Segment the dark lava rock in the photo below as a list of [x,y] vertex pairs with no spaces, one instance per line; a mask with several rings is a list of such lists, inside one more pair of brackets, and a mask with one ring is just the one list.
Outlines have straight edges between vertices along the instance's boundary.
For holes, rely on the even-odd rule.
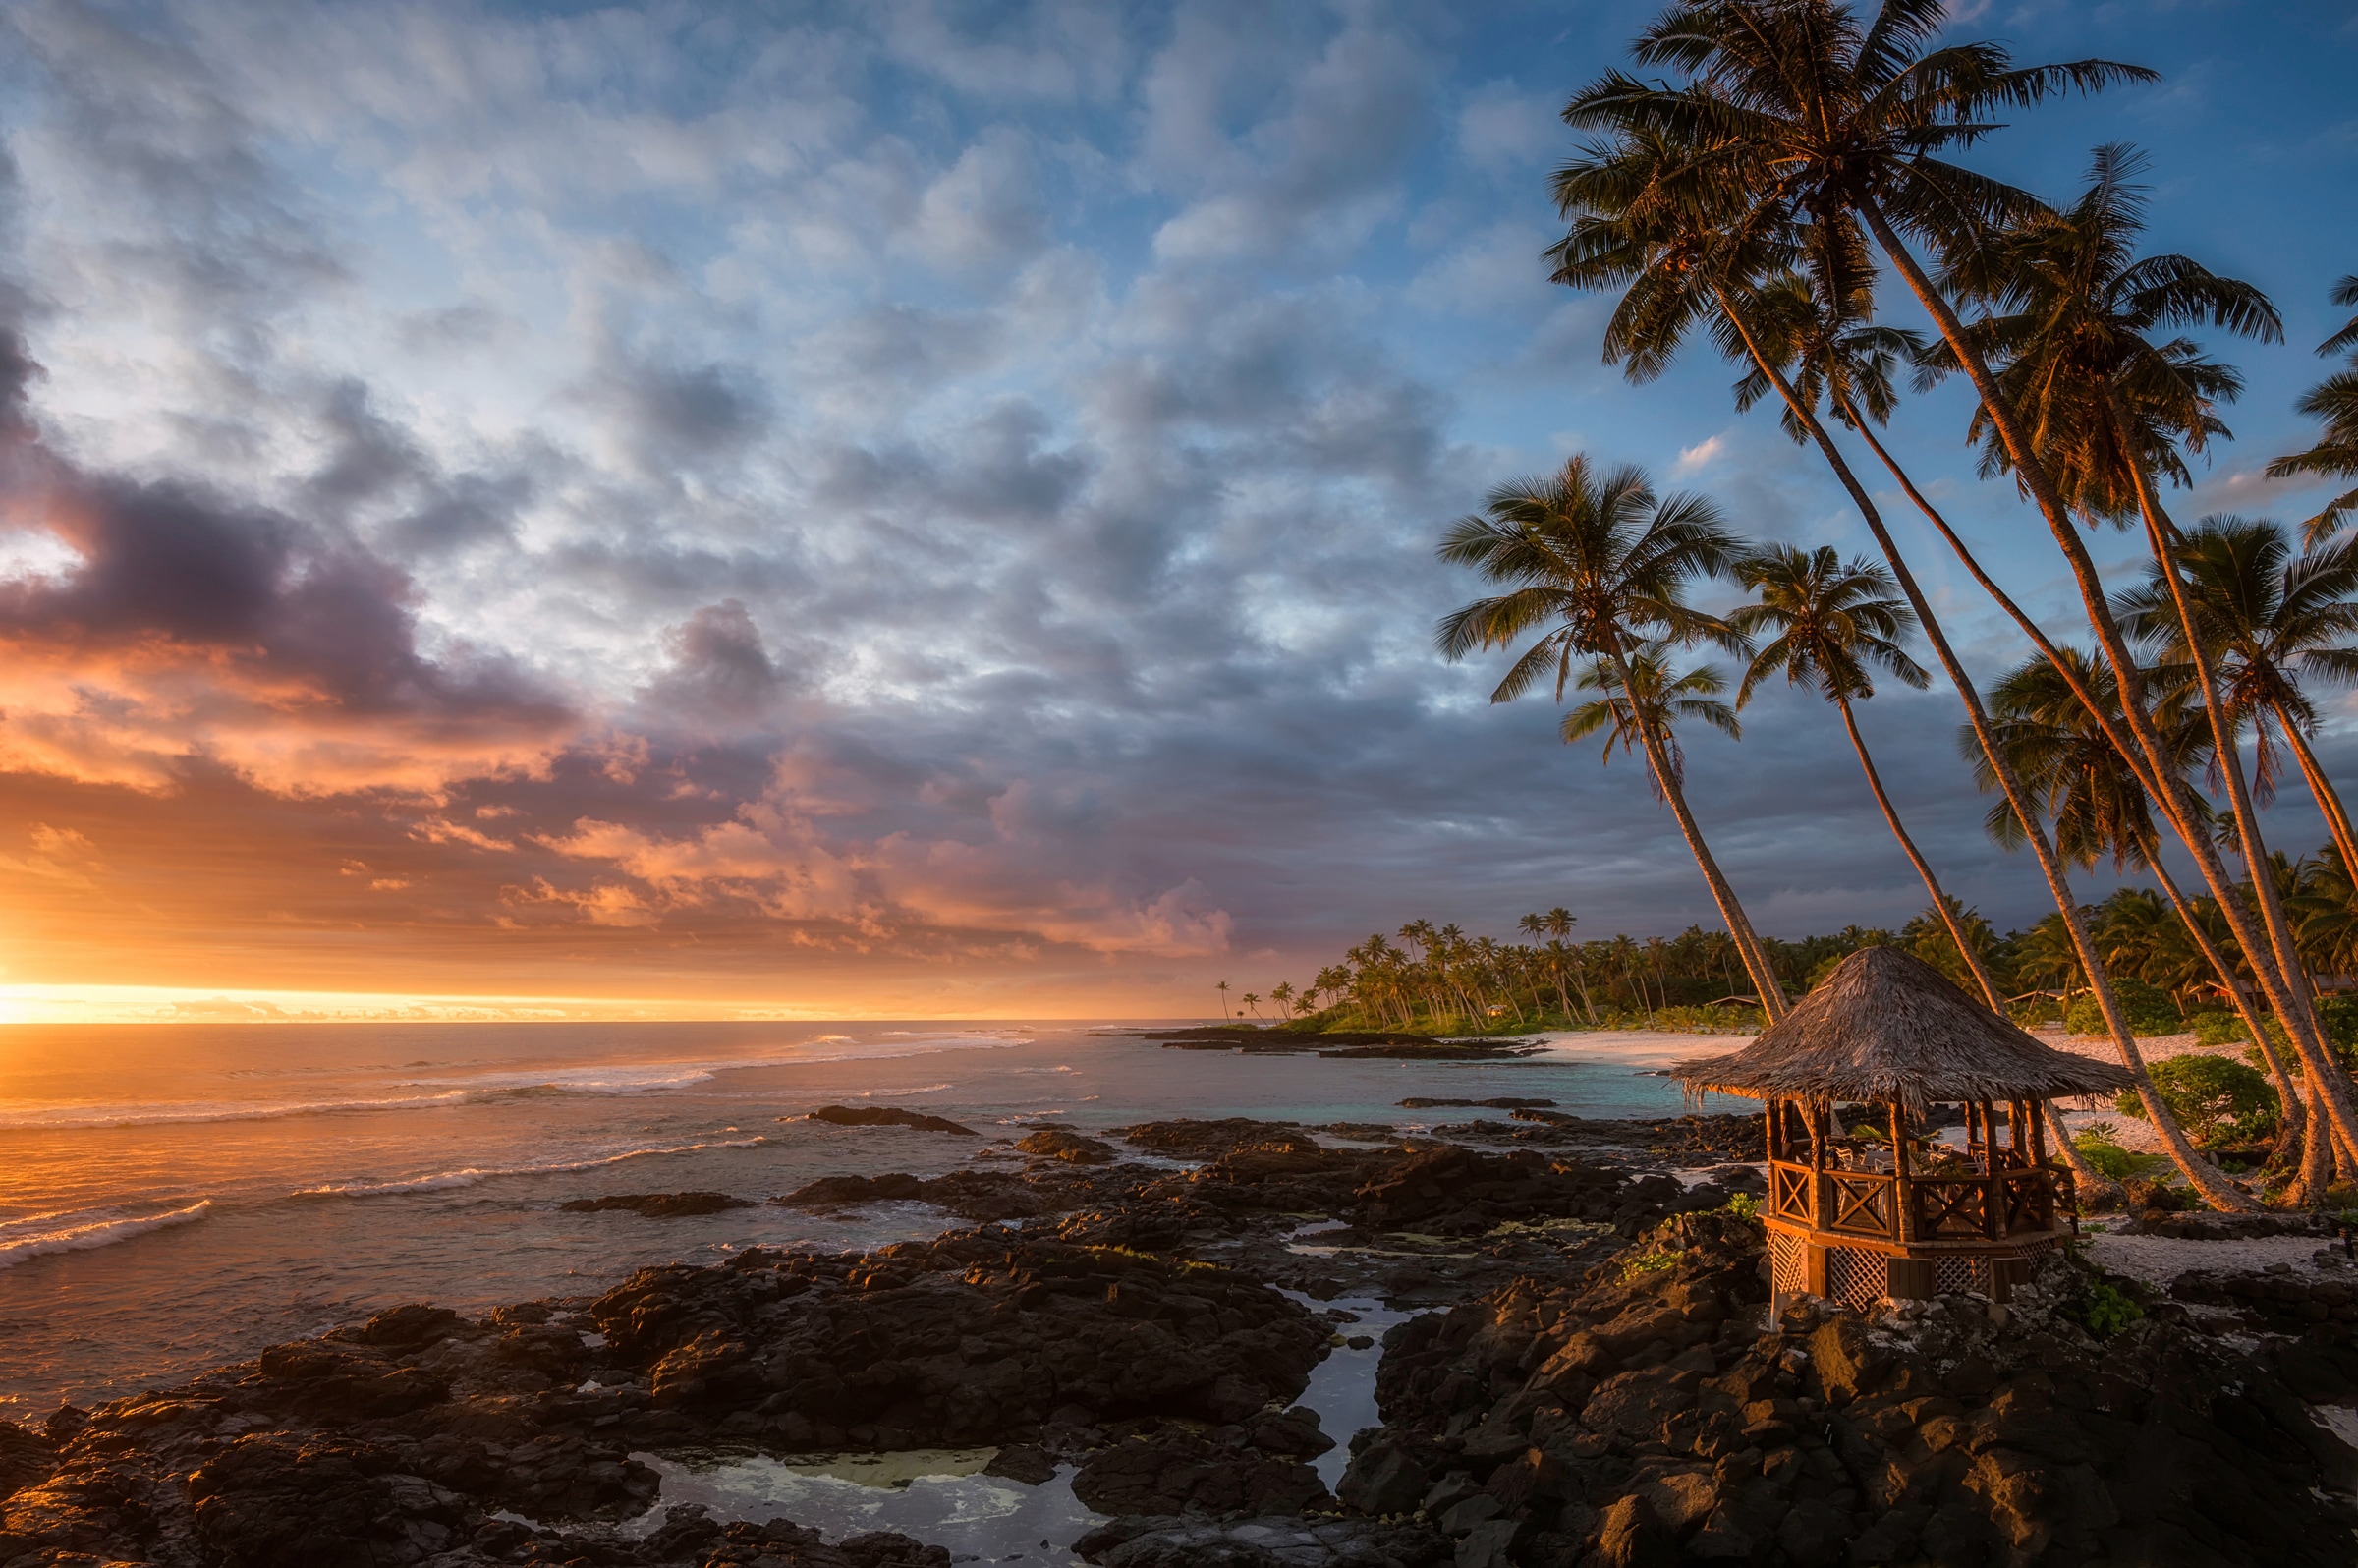
[[1607,1167],[1548,1160],[1527,1151],[1494,1154],[1443,1145],[1387,1163],[1354,1193],[1351,1216],[1361,1226],[1402,1230],[1432,1227],[1446,1235],[1486,1230],[1500,1220],[1580,1217],[1609,1222],[1634,1201],[1641,1205],[1676,1195],[1679,1184],[1668,1178],[1650,1178],[1660,1187],[1628,1189],[1625,1174]]
[[676,1412],[685,1427],[800,1448],[969,1446],[1034,1439],[1052,1415],[1072,1426],[1149,1415],[1234,1423],[1301,1390],[1327,1338],[1324,1324],[1272,1289],[1220,1270],[986,1230],[893,1246],[857,1259],[749,1253],[716,1269],[679,1266],[642,1270],[589,1309],[608,1344],[602,1357],[646,1379],[658,1436]]
[[1084,1536],[1073,1547],[1088,1561],[1108,1568],[1439,1568],[1456,1560],[1450,1540],[1426,1525],[1280,1515],[1272,1517],[1220,1520],[1195,1517],[1118,1519]]
[[663,1568],[786,1561],[809,1568],[942,1568],[948,1554],[897,1537],[863,1537],[828,1546],[790,1525],[723,1526],[684,1509],[637,1544],[613,1532],[655,1500],[658,1478],[630,1453],[744,1444],[779,1450],[1020,1444],[1157,1417],[1244,1433],[1244,1446],[1220,1445],[1236,1496],[1292,1505],[1285,1483],[1324,1439],[1267,1407],[1299,1395],[1327,1339],[1327,1324],[1274,1290],[1222,1270],[985,1230],[855,1258],[744,1252],[724,1266],[644,1269],[577,1315],[540,1305],[504,1310],[480,1324],[428,1306],[397,1309],[331,1336],[272,1347],[253,1361],[102,1407],[63,1432],[52,1466],[39,1436],[0,1428],[13,1494],[0,1501],[0,1563],[133,1562],[163,1568],[387,1568],[518,1562],[659,1565]]
[[927,1184],[920,1178],[902,1172],[875,1177],[842,1175],[819,1178],[787,1195],[769,1200],[774,1204],[791,1206],[827,1206],[884,1201],[921,1201],[926,1197]]
[[1202,1119],[1181,1118],[1113,1128],[1108,1135],[1151,1152],[1182,1158],[1214,1159],[1236,1148],[1295,1136],[1298,1123],[1245,1118]]
[[1401,1107],[1414,1109],[1442,1108],[1546,1109],[1554,1107],[1558,1102],[1550,1098],[1502,1097],[1479,1099],[1412,1096],[1397,1102]]
[[1629,1254],[1565,1286],[1521,1281],[1480,1303],[1414,1319],[1390,1332],[1377,1385],[1385,1432],[1359,1451],[1342,1498],[1395,1503],[1419,1472],[1440,1477],[1423,1500],[1461,1540],[1459,1561],[1490,1549],[1504,1529],[1515,1564],[1743,1561],[1766,1564],[2317,1564],[2344,1561],[2358,1509],[2332,1491],[2358,1459],[2308,1416],[2293,1389],[2358,1388],[2358,1347],[2333,1323],[2273,1346],[2214,1337],[2167,1306],[2101,1342],[2075,1318],[2097,1281],[2085,1266],[2051,1254],[2000,1324],[1971,1296],[1903,1309],[1876,1324],[1824,1305],[1793,1311],[1777,1332],[1760,1333],[1759,1231],[1727,1214],[1688,1214],[1667,1220]]
[[46,1480],[56,1469],[56,1446],[47,1437],[12,1424],[0,1422],[0,1498],[4,1498],[28,1486]]
[[1403,1514],[1417,1510],[1433,1480],[1416,1458],[1412,1446],[1382,1428],[1371,1428],[1365,1443],[1355,1440],[1352,1460],[1335,1491],[1340,1502],[1355,1513],[1376,1516]]
[[1025,1154],[1083,1164],[1110,1164],[1118,1158],[1116,1150],[1107,1143],[1059,1127],[1038,1129],[1017,1142],[1016,1148]]
[[1229,1443],[1166,1430],[1151,1436],[1137,1436],[1088,1454],[1073,1482],[1074,1494],[1089,1508],[1107,1515],[1234,1514],[1301,1513],[1307,1509],[1334,1506],[1315,1469],[1295,1457],[1267,1455],[1238,1436]]
[[781,1117],[780,1121],[803,1119],[849,1127],[895,1126],[914,1130],[954,1134],[972,1137],[980,1136],[971,1129],[948,1119],[894,1107],[829,1105],[811,1112],[804,1118]]
[[1691,1163],[1701,1156],[1720,1161],[1759,1161],[1766,1158],[1764,1122],[1758,1115],[1716,1114],[1644,1120],[1588,1119],[1537,1106],[1510,1107],[1508,1122],[1485,1121],[1452,1125],[1439,1130],[1442,1135],[1463,1141],[1491,1144],[1508,1143],[1545,1148],[1641,1148]]
[[717,1192],[697,1191],[684,1193],[612,1195],[599,1198],[569,1201],[559,1206],[564,1212],[631,1211],[652,1219],[704,1215],[736,1208],[755,1206],[752,1201]]
[[984,1474],[1014,1480],[1027,1484],[1041,1484],[1054,1478],[1057,1468],[1056,1459],[1038,1444],[1008,1444],[998,1448],[983,1470]]
[[925,1202],[977,1224],[1048,1217],[1098,1204],[1127,1202],[1136,1196],[1140,1182],[1163,1174],[1130,1166],[1107,1169],[1053,1160],[1011,1171],[963,1170],[928,1179],[898,1172],[874,1177],[841,1175],[822,1178],[769,1202],[786,1206],[822,1208],[884,1201]]

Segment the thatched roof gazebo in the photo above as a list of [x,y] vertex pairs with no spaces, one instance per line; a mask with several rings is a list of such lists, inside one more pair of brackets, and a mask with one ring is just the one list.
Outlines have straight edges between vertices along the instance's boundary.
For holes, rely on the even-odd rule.
[[[1770,1197],[1766,1215],[1777,1303],[1806,1292],[1865,1308],[1880,1299],[1974,1288],[2002,1301],[2028,1273],[2030,1256],[2060,1244],[2069,1224],[2037,1108],[2053,1097],[2113,1092],[2131,1082],[2120,1068],[2049,1047],[1967,996],[1930,966],[1891,947],[1853,952],[1816,988],[1742,1052],[1676,1063],[1670,1072],[1693,1092],[1712,1091],[1762,1098],[1767,1114]],[[1931,1140],[1917,1124],[1936,1101],[1963,1102],[1967,1135],[1962,1152]],[[1874,1105],[1877,1114],[1847,1131],[1834,1122],[1834,1107],[1845,1101]]]

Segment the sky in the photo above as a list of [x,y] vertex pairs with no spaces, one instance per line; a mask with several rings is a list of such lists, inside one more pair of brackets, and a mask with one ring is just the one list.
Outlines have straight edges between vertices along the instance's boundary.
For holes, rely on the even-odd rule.
[[[1482,588],[1432,545],[1493,484],[1585,454],[1712,497],[1750,538],[1871,547],[1838,490],[1702,348],[1639,388],[1599,358],[1605,302],[1546,283],[1547,173],[1573,146],[1555,109],[1621,53],[1653,7],[1621,3],[496,4],[12,1],[0,9],[0,1017],[506,1016],[1201,1016],[1218,980],[1263,992],[1416,917],[1507,936],[1525,911],[1567,905],[1587,937],[1717,924],[1700,875],[1633,760],[1561,746],[1544,697],[1491,706],[1496,660],[1440,661],[1432,624]],[[2152,153],[2153,242],[2268,289],[2288,341],[2217,345],[2249,385],[2179,513],[2305,517],[2321,492],[2261,477],[2267,459],[2308,442],[2291,402],[2322,374],[2332,279],[2358,269],[2358,7],[2343,3],[1978,3],[1956,7],[1951,35],[2005,38],[2024,60],[2106,55],[2159,68],[2162,83],[2028,114],[1971,161],[2060,200],[2102,140]],[[1773,935],[1904,921],[1925,903],[1824,702],[1772,689],[1746,709],[1743,739],[1690,738],[1690,798],[1756,924]],[[2034,865],[1986,841],[1949,691],[1883,690],[1861,713],[1897,803],[1953,890],[2006,929],[2046,907]],[[1960,387],[1906,403],[1891,439],[1929,490],[2053,631],[2077,616],[2057,554],[2008,484],[1975,476]],[[1994,675],[2024,647],[1905,517],[1897,525],[1976,672]],[[2328,767],[2358,761],[2346,695],[2326,693]],[[2287,849],[2325,837],[2292,790],[2269,818]],[[2102,535],[2099,557],[2125,580],[2135,540]]]

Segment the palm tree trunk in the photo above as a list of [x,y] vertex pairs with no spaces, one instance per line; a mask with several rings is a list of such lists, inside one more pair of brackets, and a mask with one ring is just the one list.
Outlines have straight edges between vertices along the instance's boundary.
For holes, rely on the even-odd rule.
[[2088,1207],[2104,1207],[2125,1201],[2125,1193],[2120,1185],[2097,1169],[2077,1148],[2067,1126],[2051,1101],[2040,1101],[2040,1108],[2046,1118],[2060,1154],[2073,1174],[2075,1194]]
[[[1982,567],[1975,555],[1914,483],[1904,469],[1875,436],[1868,422],[1853,414],[1848,420],[1984,590],[2007,613],[2067,684],[2150,796],[2166,804],[2165,793],[2153,788],[2139,753],[2118,729],[2080,677],[2077,666],[2066,660],[2038,625]],[[2305,1101],[2259,1018],[2238,974],[2193,917],[2191,907],[2162,865],[2157,845],[2147,845],[2146,859],[2195,941],[2207,957],[2271,1067],[2283,1108],[2284,1142],[2301,1138],[2308,1120]],[[2306,1153],[2297,1189],[2321,1194],[2328,1169],[2315,1157]]]
[[2344,868],[2352,876],[2358,876],[2358,835],[2354,835],[2338,792],[2319,764],[2304,736],[2281,704],[2273,704],[2280,725],[2288,738],[2305,780],[2342,857]]
[[1742,952],[1769,1023],[1783,1017],[1786,1000],[1732,889],[1723,876],[1684,800],[1679,780],[1665,757],[1651,715],[1644,710],[1624,659],[1616,648],[1609,654],[1656,779],[1711,889],[1723,920]]
[[1753,360],[1812,436],[1869,527],[1948,678],[1965,705],[1971,727],[2029,840],[2104,1019],[2148,1114],[2175,1167],[2211,1205],[2233,1212],[2258,1206],[2195,1150],[2153,1082],[2035,805],[1995,738],[1978,693],[1873,501],[1815,413],[1800,401],[1780,369],[1768,361],[1746,319],[1723,291],[1715,289],[1721,308],[1742,337]]
[[[1978,352],[1966,339],[1961,321],[1869,195],[1858,193],[1857,211],[1938,328],[1970,379],[2025,488],[2029,490],[2073,573],[2090,623],[2119,684],[2124,720],[2151,767],[2145,783],[2195,860],[2274,1011],[2307,1063],[2318,1051],[2313,1022],[2290,980],[2233,897],[2223,864],[2201,826],[2188,784],[2172,768],[2143,700],[2142,675],[2111,613],[2103,582],[2045,466]],[[2348,1139],[2354,1126],[2347,1097],[2327,1087],[2337,1133]],[[2103,723],[2106,717],[2091,702],[2090,711]],[[2134,767],[2136,753],[2123,750]]]
[[2143,846],[2147,867],[2155,875],[2193,941],[2218,975],[2271,1073],[2280,1103],[2279,1152],[2298,1143],[2303,1152],[2292,1195],[2294,1203],[2310,1203],[2322,1196],[2328,1175],[2323,1149],[2309,1135],[2311,1122],[2300,1080],[2278,1052],[2268,1029],[2231,964],[2204,930],[2193,908],[2160,859],[2158,843]]
[[1848,698],[1837,694],[1834,700],[1872,790],[1893,835],[1922,879],[1946,929],[1976,980],[1990,1009],[2002,1017],[2006,1011],[1995,984],[1941,889],[1935,874],[1903,825],[1880,779],[1880,774],[1855,720],[1855,715]]
[[[2233,815],[2263,926],[2282,975],[2292,982],[2290,1013],[2281,1007],[2287,1033],[2311,1076],[2313,1089],[2341,1143],[2358,1148],[2358,1108],[2352,1105],[2347,1076],[2325,1045],[2304,984],[2305,973],[2277,889],[2241,764],[2239,738],[2219,696],[2211,650],[2200,635],[2173,548],[2174,526],[2161,507],[2142,469],[2132,466],[2132,476],[2151,546],[2169,591],[2202,693],[2218,760],[2228,787]],[[2127,442],[2126,422],[2116,401],[2109,410],[2118,438]]]

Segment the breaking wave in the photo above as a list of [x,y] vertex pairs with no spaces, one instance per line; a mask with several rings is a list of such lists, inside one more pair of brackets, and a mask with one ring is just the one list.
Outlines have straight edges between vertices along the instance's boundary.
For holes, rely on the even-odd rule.
[[212,1205],[207,1199],[177,1209],[146,1215],[124,1215],[118,1206],[44,1214],[0,1222],[0,1269],[5,1269],[33,1257],[64,1252],[91,1250],[127,1241],[155,1230],[177,1226],[203,1218]]
[[640,1158],[683,1154],[717,1148],[750,1148],[767,1144],[766,1137],[751,1138],[628,1150],[611,1155],[583,1160],[491,1168],[469,1167],[391,1181],[329,1184],[297,1190],[296,1197],[368,1198],[442,1191],[471,1187],[488,1179],[577,1172],[613,1165]]

